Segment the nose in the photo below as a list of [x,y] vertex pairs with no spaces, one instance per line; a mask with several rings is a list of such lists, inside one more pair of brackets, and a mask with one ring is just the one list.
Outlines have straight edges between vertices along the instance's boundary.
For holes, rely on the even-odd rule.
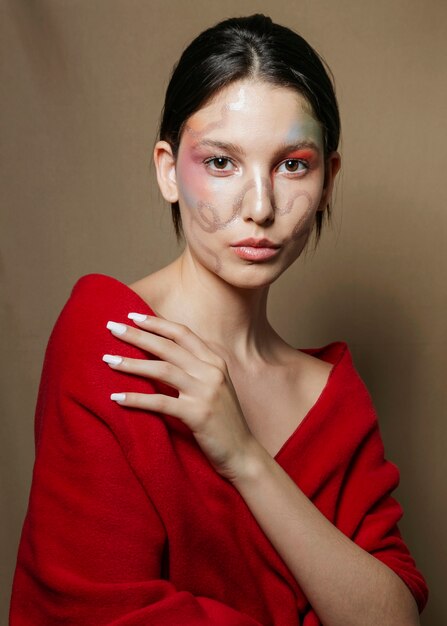
[[241,195],[241,217],[245,220],[252,220],[259,224],[274,220],[275,212],[275,204],[272,185],[269,179],[263,176],[258,176],[248,181]]

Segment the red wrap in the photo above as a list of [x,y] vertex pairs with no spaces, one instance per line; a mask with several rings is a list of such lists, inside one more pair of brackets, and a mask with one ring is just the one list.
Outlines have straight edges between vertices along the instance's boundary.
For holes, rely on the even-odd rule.
[[[104,352],[137,358],[158,358],[114,337],[106,327],[107,320],[130,323],[126,313],[133,311],[155,314],[133,290],[112,277],[92,273],[79,279],[56,322],[46,350],[35,415],[36,457],[29,503],[20,542],[11,603],[10,626],[178,626],[313,626],[321,623],[291,573],[273,547],[235,487],[215,472],[187,426],[175,417],[117,405],[109,399],[112,391],[179,393],[163,383],[110,369],[101,359]],[[356,543],[394,570],[411,589],[421,613],[428,599],[427,585],[396,526],[404,511],[390,494],[399,484],[399,469],[386,458],[372,399],[356,371],[346,344],[338,341],[320,349],[304,350],[334,365],[324,390],[313,408],[274,458],[327,518]]]

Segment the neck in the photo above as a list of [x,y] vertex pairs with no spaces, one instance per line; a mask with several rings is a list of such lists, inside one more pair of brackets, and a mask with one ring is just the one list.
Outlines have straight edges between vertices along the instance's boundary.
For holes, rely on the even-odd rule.
[[186,247],[184,251],[174,262],[158,271],[154,277],[157,287],[156,313],[172,321],[184,324],[199,336],[212,349],[228,362],[243,364],[250,363],[252,367],[275,360],[275,354],[282,340],[268,322],[266,311],[268,293],[270,285],[252,289],[241,288],[231,285],[196,261]]

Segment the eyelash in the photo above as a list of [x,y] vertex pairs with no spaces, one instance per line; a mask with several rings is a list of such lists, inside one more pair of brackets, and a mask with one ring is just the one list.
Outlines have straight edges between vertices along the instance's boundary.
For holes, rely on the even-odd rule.
[[[301,174],[305,171],[307,171],[311,168],[309,162],[303,159],[298,159],[287,159],[280,164],[280,166],[288,162],[296,162],[300,164],[305,166],[306,170],[299,170],[295,172],[287,172],[292,177]],[[212,169],[209,168],[209,164],[218,159],[222,159],[231,163],[234,165],[232,159],[223,155],[218,155],[205,159],[203,162],[208,169]],[[218,171],[222,172],[226,172],[230,170],[216,169],[215,168],[214,172]]]

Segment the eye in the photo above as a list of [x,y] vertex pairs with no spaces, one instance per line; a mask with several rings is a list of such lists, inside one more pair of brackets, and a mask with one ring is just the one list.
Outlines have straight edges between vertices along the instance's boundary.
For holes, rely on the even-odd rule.
[[[221,171],[226,172],[231,171],[224,168],[227,163],[232,163],[230,159],[226,157],[222,156],[214,156],[203,161],[206,167],[212,171]],[[210,164],[214,162],[217,167],[210,167]]]
[[304,160],[298,159],[288,159],[282,163],[279,167],[282,167],[283,165],[287,166],[286,172],[291,173],[305,173],[310,167],[308,162]]

